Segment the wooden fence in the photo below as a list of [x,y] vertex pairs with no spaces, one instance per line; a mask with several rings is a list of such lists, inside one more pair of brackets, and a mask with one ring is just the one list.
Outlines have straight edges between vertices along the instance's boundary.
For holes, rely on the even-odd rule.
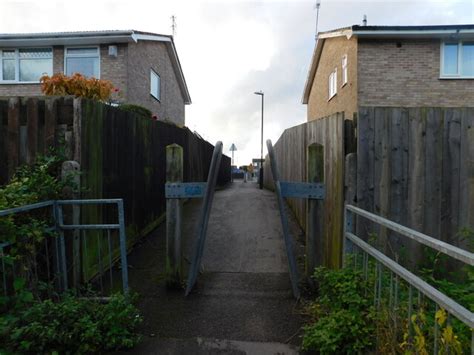
[[[318,223],[322,224],[322,230],[317,242],[316,252],[321,254],[316,257],[317,263],[336,268],[341,263],[342,234],[344,193],[344,154],[345,124],[342,112],[328,117],[303,124],[285,130],[281,137],[274,145],[275,154],[282,181],[302,182],[306,181],[317,182],[324,181],[326,185],[326,198],[318,215],[312,217],[318,219]],[[288,199],[288,202],[301,226],[306,230],[307,220],[307,201],[300,199]],[[322,146],[322,154],[324,162],[321,171],[312,172],[308,167],[312,167],[314,158],[311,152],[312,147]],[[267,157],[264,167],[264,182],[266,187],[272,188],[273,182]]]
[[[79,161],[81,169],[82,198],[124,198],[128,243],[132,244],[140,237],[155,228],[164,219],[165,205],[164,185],[165,181],[165,147],[175,142],[183,147],[184,157],[184,181],[206,181],[214,146],[192,133],[189,129],[149,119],[103,104],[87,100],[67,98],[11,98],[0,100],[0,185],[6,183],[20,164],[33,162],[37,154],[46,152],[49,146],[64,145],[69,159]],[[109,211],[100,207],[88,207],[81,210],[83,223],[98,223],[111,222],[116,216],[116,211]],[[217,184],[224,184],[230,181],[230,158],[223,155]],[[98,247],[89,245],[89,258],[95,261]],[[86,274],[93,274],[97,265],[90,263],[90,269]]]
[[[322,231],[316,245],[322,255],[316,257],[320,264],[336,267],[341,263],[343,203],[347,202],[452,244],[467,248],[467,241],[459,239],[459,232],[464,228],[465,234],[474,231],[474,108],[405,108],[361,107],[356,121],[344,120],[341,113],[287,129],[274,146],[282,181],[316,181],[310,167],[315,163],[310,151],[316,146],[321,145],[324,158],[323,179],[328,193],[323,205],[324,217],[319,214],[307,221],[307,201],[288,199],[288,203],[302,227],[306,229],[308,222],[322,223]],[[403,245],[396,236],[359,218],[356,222],[358,235],[366,239],[373,232],[388,252],[406,247],[408,256],[415,262],[419,256],[420,250],[413,245]],[[267,160],[265,164],[265,186],[272,188],[272,178]]]
[[[457,236],[461,229],[467,227],[474,231],[474,108],[402,108],[360,107],[358,119],[357,179],[357,205],[365,209],[449,243],[466,247]],[[357,220],[357,231],[362,236],[375,231],[366,221]],[[378,232],[382,245],[388,246],[387,234]],[[391,241],[400,248],[396,239]]]

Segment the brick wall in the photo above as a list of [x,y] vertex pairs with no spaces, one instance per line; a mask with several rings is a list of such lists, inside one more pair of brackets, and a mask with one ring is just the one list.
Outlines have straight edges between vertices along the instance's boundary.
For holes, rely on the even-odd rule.
[[[351,118],[357,110],[357,68],[356,64],[357,56],[357,42],[355,38],[349,40],[345,37],[326,38],[322,51],[318,67],[315,76],[308,101],[307,110],[308,121],[328,116],[337,112],[344,112],[346,118]],[[329,75],[337,66],[337,94],[328,101],[328,83]],[[342,56],[348,55],[348,83],[342,88]]]
[[[128,99],[129,101],[146,107],[154,113],[158,115],[159,120],[163,120],[170,121],[179,125],[184,125],[185,119],[185,114],[184,99],[179,86],[178,81],[165,44],[161,42],[147,41],[140,41],[136,43],[129,44],[128,68],[129,72],[129,78],[128,82],[129,92]],[[161,100],[159,101],[150,95],[150,70],[152,69],[161,77]]]
[[[474,80],[464,79],[439,79],[440,71],[440,40],[435,39],[429,40],[366,40],[360,39],[358,47],[358,101],[360,106],[402,106],[409,107],[418,106],[455,107],[474,106]],[[397,47],[398,42],[401,46]]]
[[[0,84],[0,96],[41,96],[40,84]],[[64,72],[64,50],[63,46],[53,46],[53,73]]]
[[100,45],[100,56],[101,60],[100,67],[100,78],[106,80],[113,82],[114,87],[120,89],[120,94],[114,94],[114,99],[121,101],[128,101],[127,93],[128,93],[127,87],[128,81],[127,65],[128,61],[128,48],[127,44],[116,44],[117,48],[117,57],[109,56],[108,51],[109,45]]
[[[100,45],[100,72],[101,78],[112,82],[114,86],[120,90],[120,94],[114,94],[113,98],[123,102],[141,105],[148,108],[162,120],[169,121],[179,125],[184,125],[185,117],[184,99],[179,86],[176,75],[165,44],[161,42],[147,41],[141,41],[137,43],[125,44],[117,44],[118,53],[117,57],[109,57],[108,52],[108,45]],[[42,96],[39,84],[0,84],[0,96]],[[53,51],[53,73],[64,73],[64,46],[54,46]],[[161,100],[159,101],[150,95],[150,72],[151,68],[161,76]]]

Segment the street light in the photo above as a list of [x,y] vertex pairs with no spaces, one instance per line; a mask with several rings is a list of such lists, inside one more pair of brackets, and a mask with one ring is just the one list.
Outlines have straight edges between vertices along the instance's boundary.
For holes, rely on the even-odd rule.
[[263,189],[263,131],[264,111],[264,92],[262,91],[257,91],[259,92],[254,92],[254,94],[261,96],[261,156],[260,160],[259,179],[259,185],[260,189]]

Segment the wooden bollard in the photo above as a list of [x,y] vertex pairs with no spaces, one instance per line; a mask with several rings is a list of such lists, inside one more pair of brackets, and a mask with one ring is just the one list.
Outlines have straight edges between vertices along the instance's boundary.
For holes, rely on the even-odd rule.
[[[324,200],[309,199],[307,203],[307,226],[306,249],[306,275],[310,283],[312,283],[311,275],[313,275],[315,267],[324,265],[324,251],[325,246],[323,225],[324,223]],[[317,144],[313,144],[308,147],[307,156],[307,182],[312,183],[324,183],[324,146]]]
[[[167,198],[166,203],[166,267],[167,287],[182,287],[183,283],[182,250],[181,245],[182,203],[179,198]],[[166,146],[166,183],[178,183],[183,181],[183,151],[182,147],[176,144]]]

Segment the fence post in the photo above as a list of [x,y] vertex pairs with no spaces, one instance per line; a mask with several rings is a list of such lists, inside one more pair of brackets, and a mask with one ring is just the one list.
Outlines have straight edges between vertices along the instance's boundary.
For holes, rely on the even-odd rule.
[[[72,190],[64,192],[68,198],[77,199],[79,198],[80,184],[80,166],[78,162],[74,161],[66,161],[62,163],[61,175],[62,181],[70,181],[73,185]],[[73,277],[73,287],[77,288],[79,286],[81,279],[81,267],[80,248],[81,244],[80,237],[80,230],[75,229],[72,233],[72,237],[73,243],[72,247]],[[76,225],[80,224],[80,205],[71,205],[72,212],[72,216],[69,218],[72,219],[72,224]]]
[[[181,287],[183,278],[182,277],[181,237],[182,203],[179,198],[166,198],[166,265],[167,285],[170,287]],[[171,144],[166,147],[166,183],[178,183],[183,181],[183,148],[176,144]]]
[[[306,249],[306,275],[311,284],[311,277],[314,271],[315,267],[323,265],[324,245],[323,237],[324,214],[324,200],[314,199],[308,199],[307,210],[307,226]],[[317,144],[308,145],[307,162],[307,182],[312,183],[317,182],[324,183],[324,146]]]

